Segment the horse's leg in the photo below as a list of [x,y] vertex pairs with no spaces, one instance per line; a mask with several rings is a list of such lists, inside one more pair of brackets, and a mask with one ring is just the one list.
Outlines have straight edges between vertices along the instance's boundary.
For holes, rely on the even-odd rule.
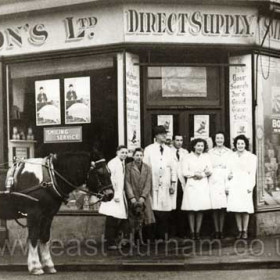
[[46,273],[50,273],[53,274],[57,272],[54,266],[50,252],[50,230],[53,217],[44,217],[42,221],[42,225],[40,235],[40,245],[41,261],[43,268]]
[[[29,235],[28,246],[29,244],[28,259],[28,269],[31,274],[36,275],[40,275],[44,273],[43,269],[42,271],[42,266],[39,259],[38,248],[39,234],[40,230],[41,218],[39,214],[38,213],[34,214],[34,211],[33,213],[29,213],[27,218]],[[36,210],[41,211],[38,209],[34,209],[36,212]]]

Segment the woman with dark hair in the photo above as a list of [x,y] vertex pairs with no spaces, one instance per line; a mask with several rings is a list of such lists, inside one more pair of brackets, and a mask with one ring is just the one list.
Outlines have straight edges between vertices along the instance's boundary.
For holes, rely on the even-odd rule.
[[223,233],[224,219],[227,206],[226,186],[227,176],[227,164],[229,156],[232,154],[232,151],[224,145],[225,139],[225,134],[222,132],[217,132],[213,138],[214,147],[209,152],[210,157],[213,169],[213,173],[209,178],[210,191],[210,195],[213,212],[213,216],[215,229],[215,238],[223,238]]
[[182,166],[182,170],[183,176],[187,178],[187,182],[184,188],[184,191],[181,209],[188,211],[188,219],[191,232],[191,239],[199,239],[200,230],[202,222],[203,216],[203,211],[211,209],[210,193],[209,188],[208,178],[212,173],[212,166],[207,150],[208,148],[205,139],[198,138],[191,141],[191,153],[185,157]]
[[255,184],[255,180],[257,167],[257,157],[249,151],[249,142],[248,138],[244,135],[238,135],[234,140],[234,146],[236,150],[229,159],[228,164],[228,171],[227,169],[228,177],[228,199],[227,212],[235,212],[235,217],[239,233],[238,232],[237,238],[240,239],[240,238],[247,239],[248,237],[247,231],[248,227],[249,219],[249,214],[254,213],[253,199],[252,195]]

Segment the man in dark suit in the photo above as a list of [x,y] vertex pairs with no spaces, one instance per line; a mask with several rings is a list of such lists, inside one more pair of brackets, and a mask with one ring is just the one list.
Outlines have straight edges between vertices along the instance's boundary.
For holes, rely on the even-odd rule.
[[46,103],[48,100],[46,93],[44,92],[44,88],[42,87],[40,87],[38,96],[37,97],[37,101],[40,103]]
[[66,98],[68,101],[75,101],[77,100],[77,96],[76,92],[73,88],[73,86],[71,83],[69,86],[69,90],[67,91]]

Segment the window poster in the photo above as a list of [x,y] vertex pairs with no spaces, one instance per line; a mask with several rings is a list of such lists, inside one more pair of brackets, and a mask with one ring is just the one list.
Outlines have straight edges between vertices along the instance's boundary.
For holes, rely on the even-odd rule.
[[243,134],[248,137],[250,142],[250,146],[252,146],[252,94],[252,78],[251,55],[245,55],[241,56],[230,57],[230,64],[246,64],[242,68],[241,66],[231,67],[229,72],[230,76],[229,79],[230,87],[230,129],[231,145],[233,145],[233,139],[238,135]]
[[140,73],[139,66],[134,64],[139,62],[139,57],[136,55],[130,53],[126,53],[126,107],[127,113],[126,111],[127,117],[127,144],[130,155],[134,149],[141,146],[141,133],[140,112]]
[[36,126],[51,125],[56,125],[61,124],[60,97],[60,84],[59,79],[53,79],[51,80],[45,80],[35,81],[35,92],[36,114]]
[[91,113],[90,90],[90,77],[76,77],[72,78],[68,78],[64,79],[64,89],[65,111],[65,124],[91,123]]
[[209,138],[210,124],[210,119],[209,115],[194,115],[194,138]]
[[164,126],[167,132],[167,138],[171,138],[172,140],[173,134],[173,115],[158,115],[157,118],[157,125],[161,125]]

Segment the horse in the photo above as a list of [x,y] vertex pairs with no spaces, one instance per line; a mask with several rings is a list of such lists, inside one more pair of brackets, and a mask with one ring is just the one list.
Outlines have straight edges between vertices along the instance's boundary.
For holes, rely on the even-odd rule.
[[[40,275],[44,273],[57,273],[50,253],[50,234],[52,222],[62,203],[66,201],[73,190],[85,185],[89,193],[97,196],[100,201],[109,201],[113,198],[114,194],[109,172],[105,160],[98,151],[92,153],[82,152],[68,152],[47,157],[43,159],[31,159],[19,161],[16,166],[9,169],[6,180],[13,178],[14,182],[10,190],[8,189],[0,194],[0,219],[16,219],[22,217],[26,217],[27,221],[28,235],[28,255],[27,262],[29,272],[34,275]],[[44,171],[37,172],[38,168]]]

